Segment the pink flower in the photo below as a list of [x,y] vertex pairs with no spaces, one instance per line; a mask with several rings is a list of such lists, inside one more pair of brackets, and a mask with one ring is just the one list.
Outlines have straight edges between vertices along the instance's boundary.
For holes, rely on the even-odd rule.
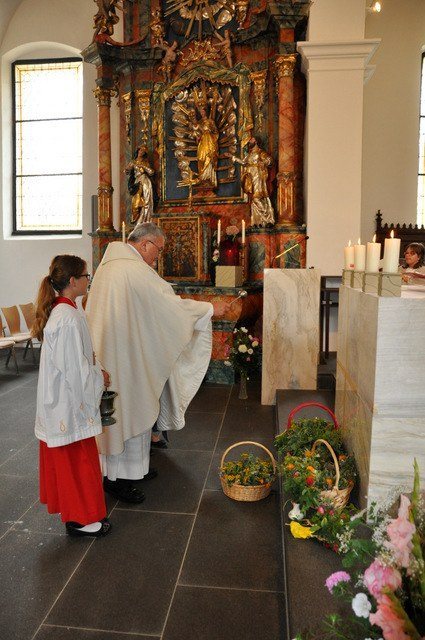
[[401,576],[398,570],[381,564],[378,560],[375,560],[366,570],[364,574],[364,582],[371,595],[379,602],[382,598],[382,591],[385,586],[392,591],[394,591],[400,587],[402,582]]
[[326,579],[325,584],[331,594],[334,588],[341,582],[349,582],[351,578],[347,572],[343,571],[339,571],[332,574]]
[[369,620],[371,624],[379,626],[383,631],[384,640],[410,640],[411,636],[404,632],[404,621],[398,617],[392,607],[391,599],[384,595],[379,602],[376,613],[371,613],[369,616]]
[[400,495],[400,505],[397,519],[392,519],[387,527],[387,533],[389,537],[389,541],[385,545],[393,552],[395,560],[400,567],[408,568],[410,563],[409,561],[411,552],[413,547],[412,538],[415,531],[415,525],[408,520],[409,515],[410,503],[409,499],[405,495]]

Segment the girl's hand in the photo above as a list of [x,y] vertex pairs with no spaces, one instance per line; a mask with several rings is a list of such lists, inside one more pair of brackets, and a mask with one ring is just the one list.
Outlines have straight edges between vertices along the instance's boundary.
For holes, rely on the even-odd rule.
[[109,387],[110,385],[110,376],[108,372],[102,369],[102,372],[104,381],[104,385],[105,387]]

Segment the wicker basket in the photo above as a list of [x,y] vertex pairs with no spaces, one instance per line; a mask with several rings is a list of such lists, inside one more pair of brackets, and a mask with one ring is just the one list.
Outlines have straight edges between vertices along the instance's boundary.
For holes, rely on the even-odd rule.
[[319,408],[327,412],[332,419],[335,429],[339,429],[339,425],[335,414],[329,408],[324,405],[320,403],[314,402],[306,402],[300,404],[293,409],[291,411],[288,416],[287,424],[286,429],[288,429],[291,427],[295,414],[303,408],[308,407],[314,406]]
[[326,440],[319,439],[314,442],[312,449],[313,456],[317,445],[318,444],[324,444],[331,454],[335,467],[335,472],[336,476],[334,485],[332,489],[320,492],[321,499],[331,503],[335,509],[341,509],[345,507],[348,502],[353,485],[343,489],[339,489],[340,472],[338,460],[332,447]]
[[[235,483],[229,486],[225,480],[220,475],[221,486],[226,496],[237,501],[245,501],[249,502],[261,500],[269,495],[273,481],[262,485],[244,486]],[[227,448],[222,457],[220,467],[222,468],[227,454],[234,448],[241,445],[253,445],[261,448],[266,451],[270,458],[271,459],[274,473],[276,473],[276,462],[271,452],[266,447],[259,443],[250,441],[242,441],[234,444]]]

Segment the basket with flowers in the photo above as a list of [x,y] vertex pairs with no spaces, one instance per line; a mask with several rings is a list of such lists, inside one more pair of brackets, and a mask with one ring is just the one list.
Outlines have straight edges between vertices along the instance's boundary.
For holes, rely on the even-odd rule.
[[347,454],[344,449],[341,436],[335,416],[328,408],[318,405],[329,413],[333,419],[332,423],[319,418],[305,419],[296,422],[292,419],[298,409],[316,403],[306,403],[296,408],[289,416],[287,430],[276,438],[275,443],[281,463],[280,470],[284,492],[293,503],[293,507],[289,513],[291,533],[296,537],[302,538],[315,537],[337,551],[338,547],[337,535],[344,527],[354,511],[354,506],[347,505],[356,475],[356,469],[353,457]]
[[[234,444],[227,448],[222,457],[220,468],[220,479],[223,491],[230,498],[240,501],[256,501],[266,497],[270,493],[271,487],[276,475],[276,464],[273,456],[269,450],[259,443],[247,441],[243,441]],[[251,453],[243,453],[238,460],[225,462],[226,456],[232,449],[242,445],[253,445],[261,448],[268,453],[270,459],[266,460],[256,457]]]

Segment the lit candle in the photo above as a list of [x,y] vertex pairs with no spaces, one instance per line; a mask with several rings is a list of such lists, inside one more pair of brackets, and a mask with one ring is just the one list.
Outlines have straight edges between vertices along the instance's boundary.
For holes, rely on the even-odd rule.
[[344,249],[344,268],[347,270],[353,270],[354,268],[354,248],[351,244],[351,240],[350,239],[348,244]]
[[124,220],[122,223],[122,242],[126,243],[126,228]]
[[218,221],[217,232],[217,245],[221,244],[220,243],[221,235],[221,220]]
[[376,235],[374,235],[372,242],[367,242],[366,262],[366,266],[365,271],[369,273],[374,273],[379,271],[380,260],[381,244],[376,242]]
[[399,264],[400,246],[401,240],[398,238],[394,238],[394,232],[392,229],[391,233],[391,237],[385,239],[384,249],[383,270],[384,273],[397,273]]
[[362,244],[360,238],[359,239],[357,245],[354,246],[354,270],[359,271],[365,271],[366,251],[366,246]]
[[245,244],[245,220],[242,220],[242,244]]

